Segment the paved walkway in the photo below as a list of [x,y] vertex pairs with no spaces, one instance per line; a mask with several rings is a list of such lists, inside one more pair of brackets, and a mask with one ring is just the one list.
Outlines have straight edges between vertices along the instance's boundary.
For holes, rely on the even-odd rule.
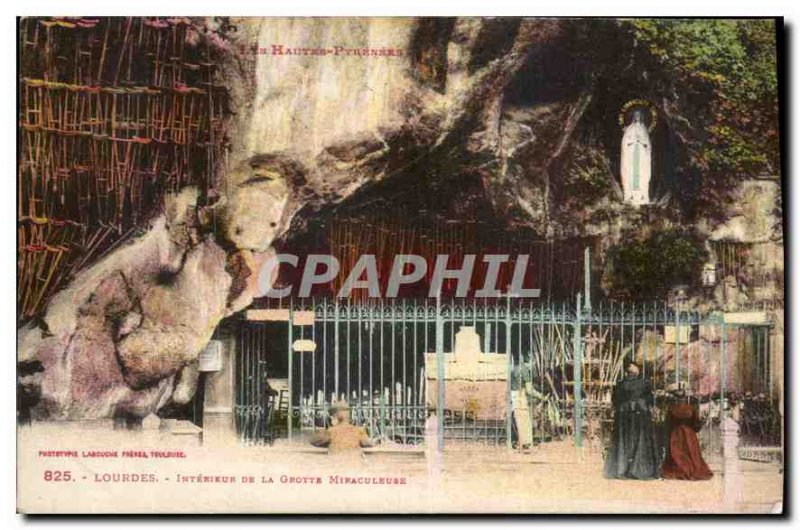
[[[254,512],[303,513],[319,512],[418,513],[718,513],[722,512],[771,513],[782,497],[783,477],[777,465],[742,462],[742,501],[733,507],[725,502],[723,479],[719,462],[709,461],[715,476],[706,482],[606,480],[602,475],[602,462],[597,454],[576,451],[570,442],[550,442],[525,453],[511,452],[502,447],[448,448],[437,471],[434,458],[424,452],[357,454],[347,457],[310,451],[307,447],[277,442],[274,447],[245,447],[235,444],[224,447],[178,447],[173,440],[149,441],[126,432],[106,431],[73,436],[61,430],[57,436],[50,430],[45,437],[23,429],[19,439],[20,508],[28,512],[128,513],[169,512],[195,513]],[[47,481],[46,471],[70,471],[70,482]],[[75,457],[44,456],[37,451],[76,451]],[[92,456],[90,451],[118,453],[113,458]],[[180,449],[181,458],[158,457]]]

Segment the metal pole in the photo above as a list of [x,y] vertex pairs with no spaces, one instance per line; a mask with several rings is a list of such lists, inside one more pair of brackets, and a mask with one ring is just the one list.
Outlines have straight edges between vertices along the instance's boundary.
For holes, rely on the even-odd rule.
[[436,299],[436,318],[435,333],[437,368],[437,419],[438,423],[437,436],[437,451],[443,454],[445,440],[444,429],[445,373],[443,343],[443,321],[441,313],[441,300],[439,292]]
[[512,365],[513,361],[511,347],[511,299],[508,295],[506,299],[507,302],[505,324],[505,346],[507,358],[507,401],[506,424],[506,442],[508,450],[512,448],[512,413],[513,409],[512,390]]
[[334,401],[339,399],[339,365],[340,361],[339,348],[339,311],[338,296],[335,300],[334,311],[334,387],[335,399]]
[[386,406],[384,390],[381,388],[381,393],[379,401],[380,411],[380,434],[381,440],[385,441],[387,439],[386,426],[386,415],[385,406]]
[[293,386],[293,305],[290,300],[289,307],[288,332],[288,343],[287,347],[288,363],[288,393],[287,416],[287,426],[288,438],[291,443],[293,433],[292,430],[292,408]]
[[[726,415],[725,410],[725,380],[728,376],[727,372],[728,358],[728,329],[725,323],[725,317],[723,314],[721,328],[721,338],[719,346],[719,426],[720,448],[722,448],[725,441],[722,438],[722,429],[724,428]],[[725,456],[723,449],[723,457]]]
[[724,315],[721,327],[720,361],[720,426],[725,416],[724,406],[725,404],[725,395],[727,379],[727,326],[724,320]]
[[767,348],[766,355],[768,355],[769,363],[768,374],[769,396],[770,406],[773,402],[774,392],[774,382],[775,362],[775,358],[774,354],[775,350],[775,341],[773,340],[772,325],[765,330],[766,350]]
[[584,251],[584,304],[584,308],[587,312],[591,310],[591,269],[590,248],[587,246]]
[[573,366],[574,388],[574,439],[576,447],[582,447],[582,431],[584,419],[584,414],[582,402],[582,385],[583,343],[581,335],[582,331],[581,326],[581,296],[580,292],[577,296],[576,315],[574,325],[574,345]]
[[675,375],[675,384],[679,386],[680,380],[680,333],[681,329],[680,326],[680,302],[678,299],[675,306],[675,332],[674,343],[675,357],[674,361]]

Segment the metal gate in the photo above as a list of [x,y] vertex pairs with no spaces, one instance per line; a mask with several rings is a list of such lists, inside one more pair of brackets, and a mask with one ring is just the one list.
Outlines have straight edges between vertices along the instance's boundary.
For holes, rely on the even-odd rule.
[[[299,325],[296,315],[306,309],[301,305],[292,308],[289,326],[288,353],[290,400],[287,429],[290,439],[298,428],[300,432],[328,425],[330,407],[337,400],[347,401],[351,408],[354,423],[366,426],[372,437],[404,444],[418,444],[423,441],[426,416],[425,395],[425,352],[432,351],[435,338],[433,314],[430,307],[404,304],[338,304],[326,300],[311,307],[313,318],[306,321],[307,325]],[[313,351],[297,347],[298,342],[311,341]]]

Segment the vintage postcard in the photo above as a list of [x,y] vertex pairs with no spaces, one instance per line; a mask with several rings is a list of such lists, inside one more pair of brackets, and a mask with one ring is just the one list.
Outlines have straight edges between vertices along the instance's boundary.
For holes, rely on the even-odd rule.
[[784,489],[784,223],[779,96],[783,19],[441,17],[435,18],[25,17],[18,19],[17,291],[17,510],[25,514],[205,513],[511,513],[780,514]]

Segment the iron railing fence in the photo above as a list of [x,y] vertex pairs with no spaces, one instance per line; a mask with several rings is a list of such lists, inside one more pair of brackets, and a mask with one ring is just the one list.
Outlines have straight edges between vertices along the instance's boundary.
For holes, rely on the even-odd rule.
[[[586,439],[602,448],[608,442],[613,418],[609,396],[627,361],[636,361],[658,394],[653,414],[658,429],[664,425],[667,404],[664,390],[671,385],[681,385],[698,407],[706,425],[700,433],[701,444],[712,454],[721,448],[718,425],[727,402],[759,399],[768,410],[775,409],[777,393],[770,322],[728,322],[722,313],[673,308],[665,303],[631,304],[604,302],[597,304],[539,304],[518,300],[446,302],[404,300],[363,302],[324,300],[292,300],[286,323],[243,322],[237,353],[237,418],[242,437],[250,442],[275,438],[278,428],[291,438],[330,424],[330,406],[341,399],[350,403],[354,423],[365,425],[372,436],[391,443],[416,445],[426,443],[426,422],[431,414],[437,414],[436,443],[479,443],[523,447],[549,440],[572,437],[579,446]],[[264,396],[275,359],[282,359],[286,389],[269,404]],[[457,335],[463,331],[473,339],[468,346],[473,357],[460,356]],[[764,425],[750,422],[763,432]]]

